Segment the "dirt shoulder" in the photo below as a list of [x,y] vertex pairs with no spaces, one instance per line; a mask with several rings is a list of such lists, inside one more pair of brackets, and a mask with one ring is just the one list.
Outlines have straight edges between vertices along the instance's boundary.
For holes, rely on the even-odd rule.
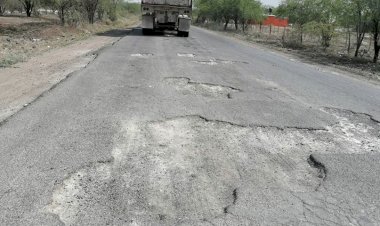
[[103,33],[97,35],[93,35],[70,42],[60,46],[56,46],[47,50],[35,50],[32,55],[27,61],[14,64],[10,67],[0,68],[0,123],[30,103],[37,98],[43,93],[51,89],[55,85],[66,78],[72,73],[83,68],[96,58],[97,51],[104,47],[112,44],[117,41],[122,37],[126,35],[137,22],[128,28],[113,30]]
[[302,48],[291,48],[282,46],[281,41],[277,37],[264,34],[246,34],[229,30],[225,31],[218,30],[200,26],[198,27],[205,29],[230,37],[246,42],[254,44],[263,48],[267,48],[278,53],[285,55],[289,58],[302,62],[312,64],[318,66],[340,71],[347,75],[358,79],[365,80],[376,85],[380,85],[380,63],[374,64],[368,59],[359,58],[357,59],[348,56],[344,54],[336,54],[331,51],[326,51],[321,48],[317,48],[314,46],[305,46]]

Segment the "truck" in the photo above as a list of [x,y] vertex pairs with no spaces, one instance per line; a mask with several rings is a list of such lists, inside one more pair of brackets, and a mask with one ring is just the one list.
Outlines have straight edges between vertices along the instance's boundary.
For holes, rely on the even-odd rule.
[[188,37],[190,29],[191,22],[192,6],[192,0],[141,0],[142,24],[142,29],[143,35],[150,34],[157,30],[173,30],[177,31],[178,36]]

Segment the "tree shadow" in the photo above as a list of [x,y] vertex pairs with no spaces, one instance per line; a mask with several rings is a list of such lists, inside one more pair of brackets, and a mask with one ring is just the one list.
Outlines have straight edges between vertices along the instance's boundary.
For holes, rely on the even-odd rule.
[[141,27],[136,27],[127,35],[130,36],[140,36],[157,37],[178,37],[177,35],[177,31],[163,30],[156,30],[153,32],[148,33],[150,34],[143,34],[142,29]]
[[118,29],[113,29],[105,32],[97,33],[96,35],[101,36],[114,37],[118,37],[133,36],[137,36],[160,37],[178,37],[177,35],[177,31],[171,31],[165,30],[161,31],[159,30],[152,32],[148,34],[143,34],[142,32],[142,28],[140,27],[132,27],[134,28]]
[[105,32],[101,32],[95,34],[99,36],[116,37],[124,37],[130,34],[135,28],[128,28],[126,29],[113,29]]

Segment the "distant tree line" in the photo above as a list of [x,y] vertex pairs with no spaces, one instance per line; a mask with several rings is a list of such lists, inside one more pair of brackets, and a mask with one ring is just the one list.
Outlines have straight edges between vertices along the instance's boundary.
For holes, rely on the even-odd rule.
[[261,6],[261,2],[257,0],[195,0],[195,12],[197,15],[196,22],[201,23],[205,22],[206,20],[210,20],[224,23],[224,28],[225,30],[232,19],[236,29],[238,29],[239,23],[245,31],[248,20],[255,20],[260,21],[263,17],[263,10]]
[[[380,39],[379,35],[380,29],[380,0],[284,0],[276,10],[277,15],[289,18],[290,23],[299,31],[298,42],[302,43],[303,36],[304,32],[314,33],[321,37],[321,45],[327,48],[330,46],[330,41],[336,33],[336,30],[344,28],[346,30],[348,37],[350,37],[352,30],[356,36],[355,51],[355,57],[358,57],[360,48],[365,35],[369,33],[372,35],[374,50],[373,62],[377,62],[379,57],[380,43]],[[351,47],[351,43],[349,43],[347,52],[349,52]],[[347,40],[350,42],[350,38]]]
[[[380,45],[380,0],[283,0],[277,8],[273,9],[273,13],[279,17],[285,17],[289,19],[294,34],[291,41],[298,45],[302,45],[304,34],[310,34],[315,35],[320,37],[320,43],[322,47],[327,48],[331,45],[332,38],[337,35],[337,31],[345,30],[347,35],[348,47],[347,49],[348,53],[353,45],[351,42],[351,36],[355,35],[356,41],[354,45],[355,49],[355,57],[359,57],[359,50],[366,35],[371,34],[374,51],[373,62],[377,62],[379,57]],[[202,23],[209,21],[224,23],[224,30],[232,20],[235,25],[236,30],[240,23],[243,31],[247,28],[247,22],[252,21],[261,22],[265,14],[270,13],[268,7],[262,6],[259,0],[195,0],[195,22]]]
[[119,16],[130,12],[134,13],[139,10],[139,6],[137,4],[129,3],[119,0],[0,0],[0,15],[7,11],[13,12],[16,11],[25,13],[29,17],[33,15],[38,16],[40,8],[57,12],[62,25],[69,23],[74,23],[86,19],[91,25],[97,20],[109,19],[112,21],[116,21]]

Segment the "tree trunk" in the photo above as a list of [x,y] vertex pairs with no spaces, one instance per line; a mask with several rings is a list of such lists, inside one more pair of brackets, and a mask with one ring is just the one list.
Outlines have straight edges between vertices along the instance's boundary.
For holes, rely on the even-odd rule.
[[96,13],[99,1],[97,0],[87,0],[83,3],[86,11],[89,24],[93,24],[95,20],[95,13]]
[[379,38],[379,25],[380,21],[374,20],[373,23],[374,28],[373,32],[374,48],[374,55],[373,62],[376,63],[377,63],[379,56],[380,47]]
[[357,32],[356,37],[357,35],[356,42],[356,46],[355,55],[353,56],[358,57],[359,51],[360,48],[363,40],[365,36],[365,25],[363,24],[359,24],[357,27]]
[[65,16],[64,11],[65,13],[64,7],[61,7],[60,10],[60,15],[61,25],[64,26],[65,24]]
[[27,17],[31,17],[32,12],[34,7],[34,3],[29,0],[25,0],[24,2],[24,6],[27,16]]
[[27,17],[31,17],[32,12],[34,7],[34,2],[31,1],[33,0],[23,0],[22,2],[21,0],[22,6],[24,9],[27,15]]
[[348,56],[350,54],[351,44],[351,34],[349,26],[348,28],[348,46],[347,50]]
[[238,30],[238,20],[235,16],[234,20],[235,26],[235,30]]
[[379,45],[376,41],[376,44],[374,56],[373,62],[376,63],[377,63],[379,57],[380,45],[380,43]]
[[225,19],[224,30],[226,30],[229,22],[229,18],[227,19],[228,18]]
[[88,20],[90,24],[94,24],[94,13],[90,12],[88,15]]

